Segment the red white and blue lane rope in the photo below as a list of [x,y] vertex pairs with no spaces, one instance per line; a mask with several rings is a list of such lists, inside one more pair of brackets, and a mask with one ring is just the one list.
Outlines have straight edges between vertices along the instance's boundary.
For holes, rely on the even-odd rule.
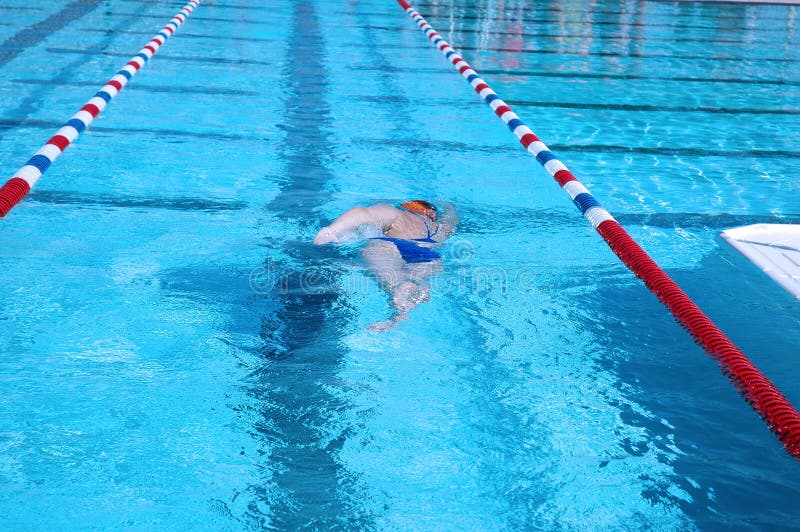
[[729,377],[742,396],[762,417],[791,455],[800,459],[800,415],[784,396],[696,305],[600,204],[567,168],[470,66],[430,25],[406,0],[397,0],[428,38],[503,121],[525,147],[563,188],[581,212],[591,223],[615,253],[631,271],[644,281],[646,285],[666,306],[678,322],[684,326],[694,338],[719,364],[723,373]]
[[177,30],[200,3],[200,0],[191,0],[134,56],[76,113],[65,123],[63,127],[14,174],[0,189],[0,217],[4,217],[32,188],[48,168],[63,152],[92,122],[106,106],[125,86],[128,82],[149,60]]

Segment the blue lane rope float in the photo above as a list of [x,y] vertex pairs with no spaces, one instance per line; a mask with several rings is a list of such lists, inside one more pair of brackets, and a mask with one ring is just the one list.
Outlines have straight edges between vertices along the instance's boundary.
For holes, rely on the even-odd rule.
[[800,460],[800,415],[784,396],[698,307],[602,206],[567,168],[470,66],[431,26],[406,0],[396,0],[422,31],[507,126],[525,148],[563,188],[576,206],[603,238],[612,250],[633,273],[638,276],[669,310],[675,318],[718,363],[721,369],[744,398],[765,421],[791,455]]
[[0,189],[0,217],[4,217],[13,207],[23,199],[37,182],[41,176],[74,140],[89,126],[99,113],[103,111],[108,103],[121,91],[135,74],[147,63],[186,20],[196,7],[200,5],[200,0],[191,0],[135,55],[76,113],[65,123],[63,127],[14,174]]

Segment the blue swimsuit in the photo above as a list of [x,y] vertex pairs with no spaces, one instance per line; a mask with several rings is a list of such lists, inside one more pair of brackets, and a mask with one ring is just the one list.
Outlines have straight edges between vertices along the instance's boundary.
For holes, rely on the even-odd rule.
[[419,245],[418,242],[431,243],[437,243],[432,237],[438,233],[439,229],[438,225],[432,234],[428,223],[423,219],[427,232],[427,236],[423,238],[411,239],[404,239],[393,237],[375,237],[371,240],[381,240],[394,243],[404,261],[408,263],[421,263],[430,262],[441,258],[441,255],[435,250],[425,247]]

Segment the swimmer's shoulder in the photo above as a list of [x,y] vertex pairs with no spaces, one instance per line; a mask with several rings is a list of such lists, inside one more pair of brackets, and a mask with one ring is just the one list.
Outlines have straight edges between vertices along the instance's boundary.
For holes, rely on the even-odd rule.
[[375,216],[386,217],[396,217],[403,212],[399,209],[392,205],[385,203],[379,203],[365,208]]
[[389,204],[381,203],[364,208],[369,223],[375,225],[384,231],[388,230],[402,213],[399,209]]

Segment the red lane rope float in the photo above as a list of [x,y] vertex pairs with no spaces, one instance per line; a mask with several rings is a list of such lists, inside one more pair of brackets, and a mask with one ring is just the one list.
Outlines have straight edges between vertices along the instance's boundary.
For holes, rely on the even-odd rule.
[[528,152],[532,154],[570,196],[573,202],[592,224],[613,251],[634,274],[643,280],[645,284],[669,310],[675,318],[717,362],[742,396],[765,421],[791,455],[800,460],[800,415],[784,396],[699,308],[608,212],[600,204],[567,168],[497,95],[477,73],[413,8],[406,0],[396,0],[431,41],[509,128]]
[[14,174],[0,189],[0,217],[4,217],[31,189],[42,175],[61,154],[91,123],[106,106],[124,87],[127,83],[149,60],[185,21],[195,8],[200,4],[200,0],[190,0],[167,24],[100,89],[76,114],[71,117],[61,129]]

